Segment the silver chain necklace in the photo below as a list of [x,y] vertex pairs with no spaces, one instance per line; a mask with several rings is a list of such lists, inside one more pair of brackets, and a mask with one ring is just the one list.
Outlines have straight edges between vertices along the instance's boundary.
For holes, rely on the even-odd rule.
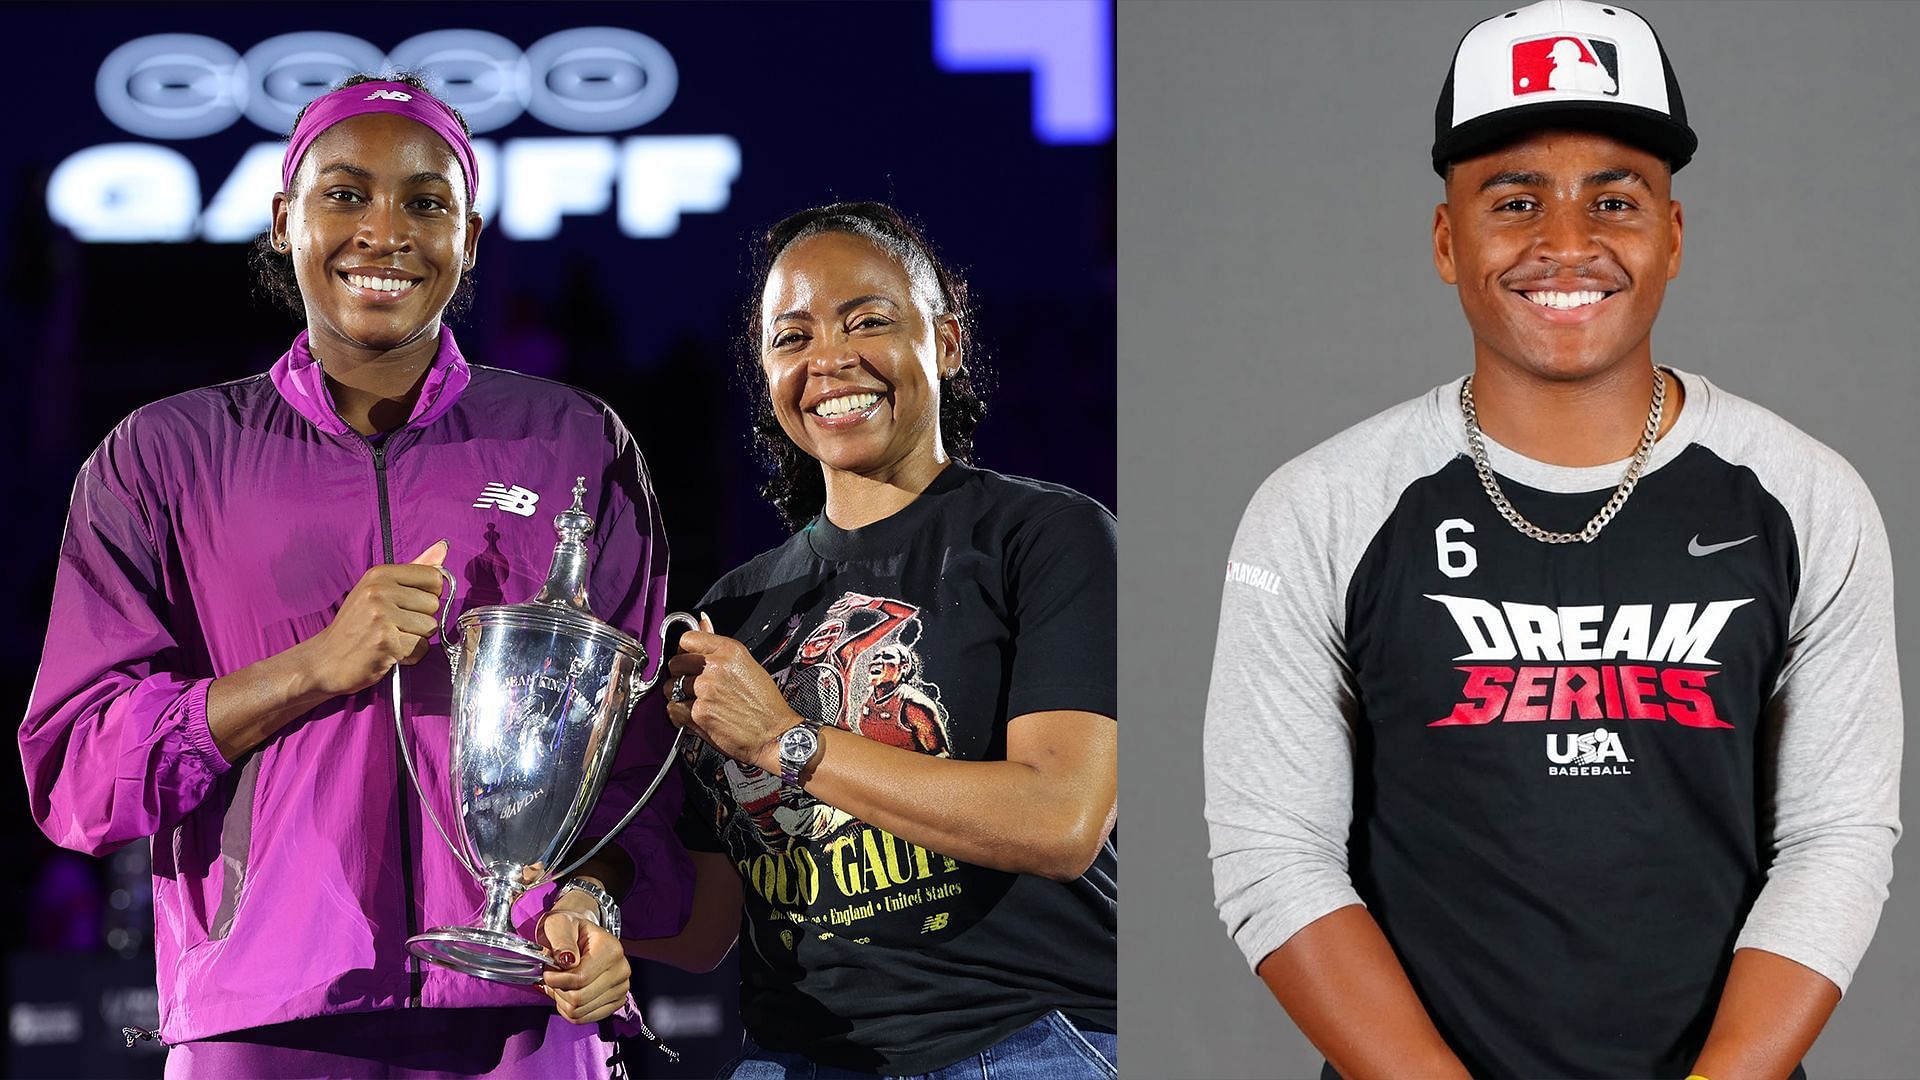
[[1639,447],[1619,485],[1599,512],[1578,532],[1556,532],[1543,529],[1525,518],[1515,509],[1502,490],[1489,462],[1472,395],[1472,375],[1465,378],[1460,393],[1460,404],[1472,461],[1484,489],[1496,508],[1515,529],[1537,541],[1554,544],[1592,541],[1620,510],[1634,489],[1654,448],[1661,424],[1666,386],[1664,374],[1656,366],[1651,407]]

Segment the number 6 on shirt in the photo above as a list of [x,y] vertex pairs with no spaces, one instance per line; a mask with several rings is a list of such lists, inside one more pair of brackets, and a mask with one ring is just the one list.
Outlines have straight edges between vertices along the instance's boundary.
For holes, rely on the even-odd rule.
[[1438,569],[1449,578],[1463,578],[1471,574],[1477,567],[1477,552],[1470,544],[1463,540],[1448,539],[1450,530],[1471,534],[1474,530],[1473,524],[1461,518],[1448,518],[1435,529],[1436,556]]

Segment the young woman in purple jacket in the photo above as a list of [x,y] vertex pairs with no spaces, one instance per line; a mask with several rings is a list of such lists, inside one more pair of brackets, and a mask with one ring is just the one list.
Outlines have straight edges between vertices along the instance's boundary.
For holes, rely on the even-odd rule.
[[[146,405],[117,426],[85,464],[74,488],[41,669],[19,738],[34,818],[56,844],[97,855],[129,842],[151,841],[161,1027],[170,1076],[605,1075],[611,1050],[597,1023],[629,1009],[629,966],[590,889],[542,886],[519,901],[516,929],[545,943],[562,966],[532,988],[490,982],[414,960],[404,942],[428,927],[471,923],[483,893],[426,821],[402,770],[386,677],[401,666],[405,723],[429,799],[447,819],[450,674],[440,650],[429,648],[447,570],[463,606],[527,600],[542,583],[556,537],[551,522],[583,475],[595,530],[590,591],[598,616],[640,637],[663,617],[668,551],[644,463],[622,422],[598,399],[565,386],[467,363],[442,320],[478,256],[474,160],[464,121],[416,80],[358,76],[312,102],[294,126],[259,261],[307,325],[269,372]],[[669,790],[574,877],[623,900],[627,932],[661,936],[679,930],[690,908],[691,868],[670,832],[679,792]],[[645,709],[629,726],[622,764],[584,832],[603,836],[648,780],[672,730]]]

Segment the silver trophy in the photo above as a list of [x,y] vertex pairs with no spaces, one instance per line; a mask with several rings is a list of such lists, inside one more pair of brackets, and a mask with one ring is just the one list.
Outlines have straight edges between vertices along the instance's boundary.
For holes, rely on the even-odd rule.
[[[571,872],[632,821],[673,766],[681,736],[678,732],[656,776],[636,804],[599,844],[556,872],[552,868],[573,846],[602,790],[631,710],[665,672],[664,662],[652,682],[642,678],[648,655],[641,642],[590,614],[585,540],[595,525],[583,508],[585,477],[573,488],[574,504],[554,520],[559,535],[546,584],[531,602],[471,609],[459,617],[457,641],[446,632],[445,613],[453,604],[453,578],[443,570],[449,593],[440,615],[442,640],[453,672],[450,767],[457,806],[457,840],[446,831],[421,788],[403,726],[399,735],[404,762],[430,822],[486,891],[478,925],[439,927],[409,938],[412,954],[483,979],[529,985],[559,966],[542,948],[512,931],[511,908],[524,891]],[[666,631],[675,623],[698,629],[692,616],[673,612],[662,621],[657,641],[664,655]],[[396,723],[400,727],[398,667],[392,676]]]

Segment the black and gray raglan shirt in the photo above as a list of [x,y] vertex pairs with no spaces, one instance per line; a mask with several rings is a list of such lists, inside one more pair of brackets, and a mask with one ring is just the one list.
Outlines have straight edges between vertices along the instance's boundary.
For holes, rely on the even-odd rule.
[[[1890,878],[1902,729],[1887,538],[1871,495],[1846,461],[1777,416],[1680,371],[1685,405],[1620,514],[1589,544],[1546,545],[1522,535],[1495,510],[1465,452],[1456,381],[1366,421],[1281,467],[1254,496],[1233,545],[1206,717],[1207,807],[1218,911],[1254,966],[1312,920],[1356,902],[1371,909],[1440,1031],[1476,1076],[1682,1076],[1705,1038],[1734,949],[1759,948],[1802,963],[1845,989],[1873,933]],[[1546,529],[1577,531],[1604,502],[1626,464],[1564,469],[1529,460],[1490,442],[1489,459],[1518,511]]]

